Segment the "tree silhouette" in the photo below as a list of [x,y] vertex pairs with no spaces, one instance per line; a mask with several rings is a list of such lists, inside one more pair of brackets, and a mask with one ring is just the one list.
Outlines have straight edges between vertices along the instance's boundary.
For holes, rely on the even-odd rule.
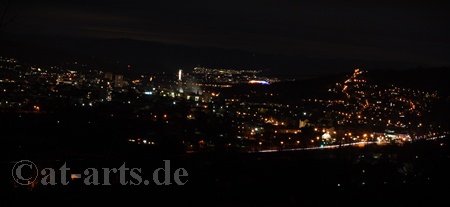
[[6,5],[4,10],[0,19],[0,33],[2,29],[2,28],[6,26],[10,23],[14,21],[15,18],[19,15],[20,11],[18,12],[13,16],[10,19],[6,20],[5,20],[8,9],[9,10],[12,0],[9,0]]

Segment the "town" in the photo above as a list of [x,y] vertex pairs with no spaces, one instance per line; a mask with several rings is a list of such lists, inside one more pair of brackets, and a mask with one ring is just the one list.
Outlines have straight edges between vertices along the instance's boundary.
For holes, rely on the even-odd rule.
[[[293,81],[273,77],[263,77],[260,70],[214,69],[199,67],[189,70],[176,70],[172,73],[142,74],[120,73],[91,69],[87,66],[76,62],[70,65],[45,68],[24,64],[13,58],[1,57],[0,62],[2,77],[0,81],[1,92],[0,111],[18,118],[33,116],[41,117],[52,116],[66,110],[87,111],[100,115],[78,117],[76,112],[69,117],[61,116],[51,123],[47,123],[46,127],[63,128],[73,125],[87,124],[92,129],[106,130],[100,120],[117,124],[126,123],[134,123],[118,139],[129,142],[128,144],[160,146],[169,143],[176,149],[186,152],[213,151],[218,150],[248,152],[265,152],[339,147],[352,145],[361,146],[373,143],[381,145],[392,144],[398,145],[423,139],[437,139],[445,137],[449,132],[440,123],[427,117],[433,109],[434,102],[440,98],[438,92],[399,87],[394,84],[378,83],[365,78],[369,71],[356,69],[337,82],[328,84],[328,98],[302,98],[294,103],[285,101],[280,96],[296,96],[270,87]],[[66,119],[75,119],[78,123],[71,123]],[[83,127],[77,128],[83,132]],[[37,132],[43,129],[37,128]]]

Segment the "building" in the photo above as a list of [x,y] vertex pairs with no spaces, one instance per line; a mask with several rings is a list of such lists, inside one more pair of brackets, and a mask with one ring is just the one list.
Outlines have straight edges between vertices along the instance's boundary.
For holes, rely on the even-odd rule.
[[114,87],[117,88],[122,88],[124,86],[123,75],[115,75],[114,83]]
[[112,81],[113,79],[113,74],[110,72],[106,72],[104,78],[109,81]]

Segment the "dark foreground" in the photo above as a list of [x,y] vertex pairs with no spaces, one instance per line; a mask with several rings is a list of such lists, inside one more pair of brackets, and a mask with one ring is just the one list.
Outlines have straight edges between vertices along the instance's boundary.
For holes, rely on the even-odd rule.
[[[450,156],[447,140],[419,142],[401,147],[395,146],[372,146],[327,150],[247,154],[233,153],[171,154],[161,152],[153,153],[135,146],[124,146],[118,150],[111,151],[107,156],[75,154],[57,154],[58,160],[38,158],[31,153],[18,153],[14,160],[27,159],[32,160],[42,167],[52,167],[57,169],[66,162],[71,171],[79,173],[88,168],[119,168],[124,162],[128,168],[142,168],[142,177],[151,181],[149,185],[129,186],[121,186],[118,177],[111,176],[111,186],[88,186],[82,183],[83,179],[71,180],[68,186],[47,186],[37,185],[33,188],[14,185],[11,175],[12,163],[4,159],[1,166],[1,206],[131,206],[135,205],[146,206],[368,206],[449,206]],[[152,180],[152,173],[158,168],[164,167],[164,160],[171,160],[171,174],[178,168],[185,168],[189,175],[181,180],[188,180],[185,186],[178,186],[171,177],[172,185],[158,186]]]

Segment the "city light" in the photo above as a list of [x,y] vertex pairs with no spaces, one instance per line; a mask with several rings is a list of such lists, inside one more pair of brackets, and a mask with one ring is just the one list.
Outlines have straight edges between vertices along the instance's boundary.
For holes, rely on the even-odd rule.
[[269,82],[265,81],[257,80],[250,80],[249,83],[252,84],[256,84],[269,85]]

